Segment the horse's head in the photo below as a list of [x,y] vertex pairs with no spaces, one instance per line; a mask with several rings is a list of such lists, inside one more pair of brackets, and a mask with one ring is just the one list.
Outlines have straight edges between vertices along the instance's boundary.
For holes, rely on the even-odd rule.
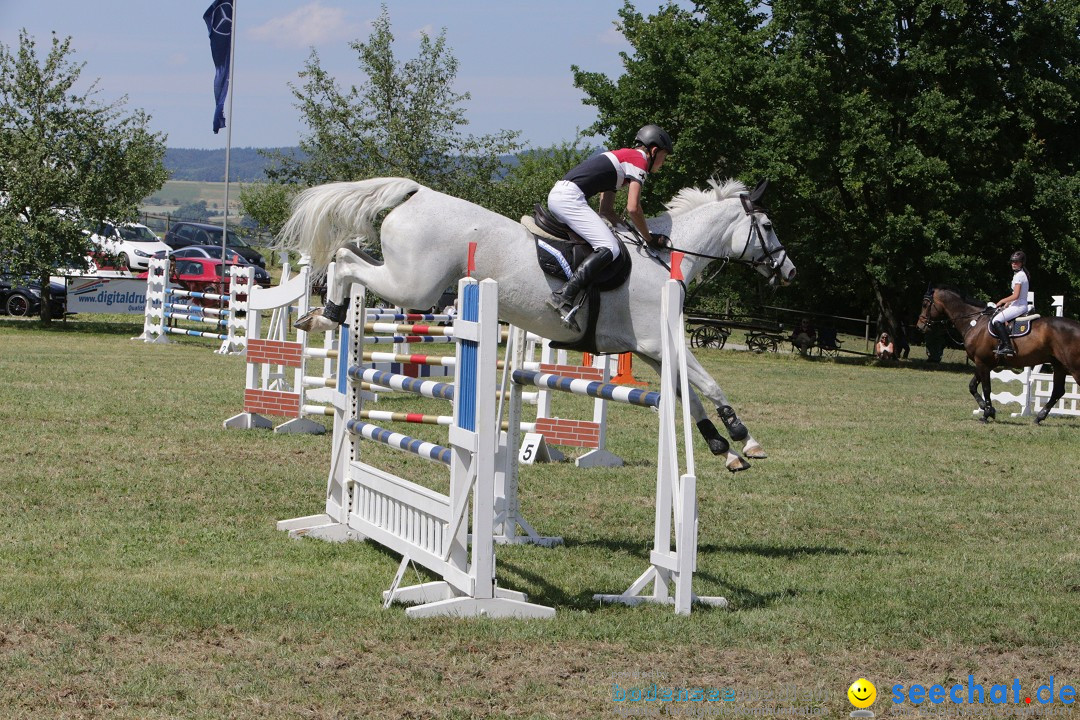
[[[695,255],[713,260],[721,260],[750,266],[767,278],[772,285],[791,283],[797,273],[786,250],[777,237],[767,211],[759,202],[767,184],[764,180],[752,193],[740,181],[732,180],[722,183],[710,180],[711,190],[683,189],[668,205],[673,222],[685,223],[677,240]],[[673,224],[672,236],[675,243],[675,229]]]
[[944,311],[936,296],[936,291],[931,285],[925,293],[922,301],[921,310],[916,327],[923,332],[929,324],[942,318]]
[[770,285],[787,285],[795,278],[796,270],[786,250],[777,237],[767,210],[759,202],[767,185],[767,180],[763,180],[752,193],[739,195],[745,215],[738,223],[734,231],[734,238],[745,237],[746,239],[740,260],[747,262],[768,279]]

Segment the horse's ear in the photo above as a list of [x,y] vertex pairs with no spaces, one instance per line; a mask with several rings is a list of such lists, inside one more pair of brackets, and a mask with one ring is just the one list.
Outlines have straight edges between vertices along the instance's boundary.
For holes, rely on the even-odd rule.
[[750,193],[749,199],[754,205],[758,205],[768,186],[768,180],[767,178],[760,181],[756,188]]

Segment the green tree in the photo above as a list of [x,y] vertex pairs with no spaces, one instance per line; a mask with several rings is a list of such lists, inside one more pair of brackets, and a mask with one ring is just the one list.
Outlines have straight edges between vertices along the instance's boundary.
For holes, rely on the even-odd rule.
[[207,221],[212,217],[206,200],[198,200],[189,202],[180,206],[173,214],[178,219],[193,221]]
[[452,90],[459,65],[446,42],[445,29],[435,38],[423,34],[417,58],[403,62],[395,58],[389,13],[384,5],[367,42],[352,42],[365,81],[344,91],[323,68],[314,49],[300,75],[302,86],[290,85],[309,132],[300,140],[302,155],[270,154],[277,164],[266,172],[272,181],[306,185],[390,175],[409,177],[428,186],[474,200],[482,198],[490,188],[507,155],[519,150],[518,133],[509,131],[478,137],[462,134],[468,122],[462,105],[471,95]]
[[[53,37],[48,55],[39,60],[35,41],[23,30],[16,52],[0,43],[0,261],[13,272],[39,277],[47,294],[48,276],[55,267],[85,267],[84,257],[91,248],[82,227],[107,219],[117,221],[136,219],[138,201],[162,186],[167,176],[163,165],[164,137],[147,129],[150,117],[141,111],[125,114],[126,97],[112,103],[98,102],[96,82],[85,93],[75,89],[84,65],[71,62],[71,39]],[[49,320],[47,296],[42,304],[42,319]]]
[[291,212],[291,202],[296,193],[296,186],[279,183],[252,183],[241,186],[240,199],[242,213],[252,219],[258,232],[276,235],[288,219]]
[[668,125],[676,136],[676,155],[655,184],[668,191],[715,174],[753,181],[765,175],[773,180],[769,201],[781,236],[799,266],[800,280],[787,294],[811,310],[861,313],[874,304],[889,325],[911,319],[927,281],[960,283],[996,294],[1007,282],[1007,254],[1022,246],[1034,260],[1035,284],[1046,301],[1050,290],[1080,289],[1080,184],[1076,172],[1080,135],[1080,3],[1076,0],[771,0],[700,0],[692,13],[669,5],[645,19],[628,4],[621,10],[622,28],[634,51],[624,57],[625,73],[615,81],[578,70],[576,80],[599,110],[597,129],[623,138],[646,118]]
[[532,215],[535,203],[545,202],[548,194],[554,184],[565,175],[568,170],[583,161],[594,151],[590,148],[582,145],[582,137],[553,146],[521,152],[514,157],[505,173],[490,189],[489,193],[478,201],[484,207],[516,220],[526,214]]

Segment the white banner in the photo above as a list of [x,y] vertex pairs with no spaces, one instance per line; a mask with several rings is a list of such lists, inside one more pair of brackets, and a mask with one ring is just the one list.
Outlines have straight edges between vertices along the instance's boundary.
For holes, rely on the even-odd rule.
[[144,314],[145,308],[147,283],[145,279],[140,279],[94,276],[66,277],[67,288],[67,312],[72,313]]

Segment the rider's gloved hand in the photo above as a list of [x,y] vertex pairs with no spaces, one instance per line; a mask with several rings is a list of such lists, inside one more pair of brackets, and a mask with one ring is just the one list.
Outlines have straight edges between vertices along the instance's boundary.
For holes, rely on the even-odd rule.
[[651,237],[651,242],[648,243],[649,247],[653,249],[659,249],[670,246],[670,237],[664,234],[654,233],[650,233]]

